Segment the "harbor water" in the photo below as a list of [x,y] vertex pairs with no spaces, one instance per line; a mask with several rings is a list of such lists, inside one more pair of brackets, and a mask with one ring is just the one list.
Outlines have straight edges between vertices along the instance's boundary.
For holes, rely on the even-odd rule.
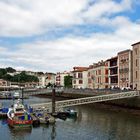
[[[111,111],[112,110],[103,109],[103,108],[92,105],[83,105],[79,106],[73,107],[78,113],[78,117],[76,118],[69,118],[65,120],[57,119],[55,124],[53,125],[41,125],[37,127],[33,127],[28,129],[20,129],[16,130],[11,128],[7,125],[7,120],[0,120],[0,140],[140,140],[140,116],[138,115],[131,114],[130,112],[120,112],[116,110],[115,109]],[[48,102],[51,100],[49,99],[33,97],[32,97],[23,101],[25,104],[40,103]],[[13,101],[11,100],[0,100],[1,104],[2,102],[4,106],[9,106],[11,105]]]

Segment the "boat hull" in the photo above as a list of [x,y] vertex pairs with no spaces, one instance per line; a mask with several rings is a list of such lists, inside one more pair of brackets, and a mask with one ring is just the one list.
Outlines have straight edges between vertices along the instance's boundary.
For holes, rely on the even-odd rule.
[[9,118],[8,119],[8,125],[15,128],[20,127],[31,127],[32,125],[32,120],[13,120]]

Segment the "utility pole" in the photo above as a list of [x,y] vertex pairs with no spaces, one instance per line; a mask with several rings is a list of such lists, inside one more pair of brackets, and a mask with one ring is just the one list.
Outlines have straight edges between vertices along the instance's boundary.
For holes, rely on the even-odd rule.
[[53,85],[52,94],[52,115],[56,114],[55,113],[55,89]]
[[24,102],[23,92],[23,88],[21,88],[22,98],[22,105]]

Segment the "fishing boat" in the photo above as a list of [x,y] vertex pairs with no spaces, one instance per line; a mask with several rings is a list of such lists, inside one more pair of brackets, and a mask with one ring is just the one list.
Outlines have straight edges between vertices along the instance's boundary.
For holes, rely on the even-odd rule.
[[31,126],[33,121],[32,120],[31,116],[30,115],[27,111],[24,106],[20,101],[19,99],[17,102],[17,103],[14,104],[13,107],[9,108],[9,110],[7,114],[8,120],[9,127],[10,126],[15,128],[20,127],[29,127]]

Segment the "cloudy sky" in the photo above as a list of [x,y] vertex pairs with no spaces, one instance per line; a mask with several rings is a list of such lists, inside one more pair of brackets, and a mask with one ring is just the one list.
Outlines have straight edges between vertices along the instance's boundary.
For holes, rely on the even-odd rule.
[[112,57],[117,55],[117,52],[127,49],[132,49],[131,45],[136,42],[140,41],[140,0],[58,0],[0,0],[0,67],[11,67],[15,68],[19,70],[27,70],[49,72],[58,72],[69,71],[73,69],[73,66],[87,66],[93,63],[101,60],[105,60]]

